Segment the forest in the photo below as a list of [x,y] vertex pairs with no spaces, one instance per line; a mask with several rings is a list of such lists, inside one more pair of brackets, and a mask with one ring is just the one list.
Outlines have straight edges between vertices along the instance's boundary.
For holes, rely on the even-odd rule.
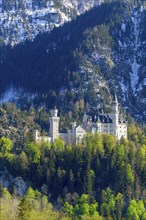
[[[55,105],[63,110],[70,111],[76,107],[79,108],[81,104],[85,110],[91,107],[95,108],[100,105],[104,107],[109,104],[108,96],[112,96],[116,87],[118,97],[123,106],[128,106],[131,113],[136,116],[135,107],[142,116],[142,112],[146,110],[142,100],[145,100],[145,88],[139,89],[135,97],[131,92],[131,84],[130,79],[132,72],[131,65],[127,64],[128,59],[133,60],[133,45],[132,43],[134,39],[132,18],[133,4],[132,0],[127,4],[122,0],[118,1],[108,1],[78,17],[70,22],[66,23],[62,26],[54,29],[48,33],[41,33],[32,41],[26,41],[13,47],[10,45],[4,45],[1,41],[0,46],[0,94],[3,94],[5,90],[9,89],[11,85],[18,89],[24,89],[24,94],[27,93],[34,95],[33,104],[36,106],[47,105],[50,109]],[[143,11],[140,25],[139,38],[141,46],[136,54],[143,54],[141,58],[137,57],[140,66],[138,87],[143,82],[145,72],[144,68],[145,64],[145,41],[146,37],[145,30],[146,13]],[[141,5],[144,5],[144,1],[139,1],[134,9],[139,13]],[[121,28],[123,23],[127,25],[124,33]],[[120,49],[119,42],[128,46]],[[123,92],[124,86],[128,89]],[[28,101],[29,108],[32,104]],[[21,105],[23,105],[23,101],[20,99]],[[122,87],[119,83],[123,82]],[[145,117],[143,113],[143,118]]]
[[[123,60],[119,60],[120,65],[112,65],[112,59],[117,61],[117,56],[111,59],[111,54],[122,53],[119,49],[117,39],[121,40],[127,37],[130,42],[131,26],[130,13],[133,1],[126,4],[122,0],[117,1],[107,1],[99,7],[93,9],[61,27],[55,29],[49,33],[39,34],[33,42],[29,41],[13,46],[9,45],[5,46],[0,40],[0,95],[11,85],[17,88],[22,88],[33,94],[37,94],[33,100],[26,100],[24,96],[16,105],[11,102],[0,105],[0,172],[12,177],[11,184],[5,187],[0,178],[0,220],[76,220],[80,219],[87,220],[146,220],[146,126],[137,122],[128,114],[130,107],[133,114],[143,116],[144,105],[137,102],[142,112],[135,112],[135,98],[127,89],[128,104],[128,112],[122,109],[128,120],[128,138],[117,141],[113,135],[97,134],[88,133],[77,146],[67,144],[61,139],[56,139],[52,145],[47,142],[34,143],[33,135],[34,129],[38,129],[41,135],[46,135],[49,129],[50,108],[57,106],[60,114],[60,128],[62,132],[70,128],[72,121],[76,120],[78,125],[81,121],[84,112],[90,110],[97,111],[97,106],[102,103],[103,111],[110,110],[111,96],[120,80],[120,74],[124,74],[123,78],[128,84],[130,81],[126,74],[131,72],[125,65]],[[20,176],[26,184],[25,193],[21,196],[17,193],[17,188],[12,180]],[[123,19],[126,20],[127,28],[123,36],[119,35]],[[140,39],[146,40],[146,30],[144,27],[140,33]],[[102,58],[100,62],[93,60],[94,51]],[[118,96],[122,105],[123,100],[119,85]],[[143,12],[143,27],[146,22],[146,12]],[[137,1],[138,8],[144,1]],[[131,53],[126,50],[126,56],[125,60]],[[144,55],[141,63],[145,65]],[[86,71],[82,71],[81,67],[85,67]],[[104,82],[109,82],[108,87]],[[142,97],[141,93],[138,99]]]
[[[32,93],[36,92],[40,95],[45,94],[47,97],[45,101],[48,104],[57,97],[52,94],[58,95],[59,90],[63,87],[67,87],[69,91],[74,87],[82,89],[81,76],[78,69],[80,63],[84,63],[85,61],[84,55],[90,56],[90,53],[93,49],[93,43],[94,43],[97,51],[101,52],[101,47],[111,47],[111,50],[115,48],[117,43],[112,33],[112,31],[120,27],[123,13],[130,10],[128,6],[121,1],[113,2],[103,4],[99,7],[94,8],[85,14],[78,17],[71,22],[67,23],[61,27],[55,29],[49,33],[39,34],[33,41],[26,41],[13,47],[11,45],[5,46],[2,42],[0,45],[1,68],[0,75],[0,84],[1,94],[11,83],[18,88],[24,88]],[[102,71],[100,66],[96,64],[94,67],[96,74],[102,75]],[[90,30],[90,37],[88,35]],[[87,94],[84,96],[88,97]],[[86,77],[88,80],[88,75]]]
[[56,139],[52,145],[46,142],[34,143],[33,138],[33,127],[44,128],[41,132],[44,133],[48,119],[47,111],[40,109],[38,112],[31,108],[29,111],[17,109],[15,105],[8,102],[5,106],[1,106],[0,117],[1,124],[0,133],[0,170],[4,172],[4,169],[14,177],[21,176],[27,184],[27,188],[25,193],[21,198],[17,193],[16,187],[13,185],[7,188],[0,184],[0,209],[1,219],[7,220],[9,219],[13,220],[50,219],[114,219],[146,219],[145,200],[146,202],[146,128],[143,126],[139,127],[134,121],[129,119],[128,132],[128,139],[122,139],[118,142],[113,135],[105,135],[98,133],[94,134],[88,133],[82,142],[75,146],[65,144],[62,139]]

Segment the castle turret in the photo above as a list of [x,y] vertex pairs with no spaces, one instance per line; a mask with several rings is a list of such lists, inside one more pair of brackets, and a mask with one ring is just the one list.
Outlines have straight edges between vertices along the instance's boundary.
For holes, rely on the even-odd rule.
[[116,137],[118,137],[118,131],[119,117],[119,105],[116,94],[115,93],[114,100],[112,102],[112,113],[113,127],[113,131]]
[[72,131],[74,132],[77,125],[76,122],[72,122]]
[[113,112],[118,112],[119,115],[119,104],[117,99],[117,95],[115,93],[114,98],[112,102],[112,108]]
[[34,135],[34,140],[36,143],[39,139],[39,131],[36,129],[35,128]]
[[49,120],[50,122],[50,134],[52,138],[52,142],[53,141],[57,138],[59,137],[59,124],[60,118],[58,116],[58,109],[54,108],[56,109],[51,110],[51,116]]

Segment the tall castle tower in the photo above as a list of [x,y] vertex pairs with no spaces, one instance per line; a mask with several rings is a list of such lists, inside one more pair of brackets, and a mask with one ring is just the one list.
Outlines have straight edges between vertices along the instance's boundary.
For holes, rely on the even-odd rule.
[[39,139],[39,133],[37,129],[35,129],[34,134],[34,140],[36,143]]
[[116,94],[115,93],[114,100],[112,102],[112,113],[113,127],[113,132],[117,138],[118,136],[118,132],[119,118],[119,105]]
[[58,116],[58,109],[54,108],[56,109],[51,110],[51,116],[49,120],[50,122],[50,134],[52,138],[52,142],[53,141],[57,138],[59,137],[59,122],[60,118]]

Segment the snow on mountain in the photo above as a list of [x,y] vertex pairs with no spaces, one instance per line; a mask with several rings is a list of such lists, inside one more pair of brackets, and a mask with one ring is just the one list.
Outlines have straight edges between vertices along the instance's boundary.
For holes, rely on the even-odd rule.
[[0,33],[0,40],[6,44],[10,43],[13,45],[23,41],[26,39],[30,39],[33,40],[36,35],[40,32],[44,32],[49,31],[55,27],[57,27],[83,13],[93,7],[101,3],[103,1],[101,0],[65,0],[61,1],[55,0],[45,0],[41,1],[27,0],[18,0],[4,1],[0,0],[0,24],[1,28]]
[[[144,111],[146,104],[145,83],[146,83],[145,78],[146,67],[143,64],[143,60],[146,55],[145,48],[145,41],[144,37],[142,37],[144,29],[145,28],[143,22],[145,11],[146,10],[142,5],[141,8],[134,6],[131,10],[131,14],[130,18],[128,22],[126,22],[126,16],[122,24],[118,34],[118,50],[114,56],[114,63],[116,63],[116,66],[119,66],[118,74],[121,78],[120,83],[116,78],[116,82],[118,86],[122,91],[120,94],[123,100],[125,107],[128,104],[134,113],[141,112],[140,115],[145,117]],[[142,105],[139,103],[143,103]]]
[[[114,39],[117,43],[117,47],[112,49],[106,45],[100,45],[100,39],[99,42],[99,47],[93,51],[88,55],[88,59],[84,63],[78,71],[82,78],[83,84],[83,88],[88,89],[89,81],[94,84],[94,88],[98,96],[98,91],[103,90],[110,96],[110,90],[116,90],[120,101],[123,106],[137,118],[141,120],[145,120],[146,116],[146,95],[145,91],[146,85],[146,79],[145,75],[146,71],[146,67],[143,63],[143,60],[146,55],[145,40],[142,36],[144,29],[143,20],[146,9],[143,7],[139,8],[139,7],[134,6],[130,8],[130,15],[125,14],[121,15],[122,19],[121,26],[113,30],[112,35]],[[96,74],[95,65],[99,66],[102,73],[101,77],[99,77],[99,74]],[[85,75],[88,75],[88,84],[84,77]],[[90,62],[90,67],[91,71],[89,71],[89,60]],[[107,77],[110,72],[110,76],[108,79]]]
[[140,40],[139,37],[139,29],[140,21],[140,17],[137,11],[136,11],[133,13],[132,20],[134,28],[134,45],[133,58],[133,62],[131,64],[132,71],[131,76],[131,86],[133,93],[134,94],[135,94],[137,85],[139,80],[139,76],[138,74],[140,65],[138,64],[137,57],[137,53],[139,45]]
[[0,100],[0,104],[3,104],[9,101],[9,102],[13,102],[17,103],[21,100],[25,98],[25,99],[30,101],[33,100],[36,95],[37,94],[31,94],[25,91],[23,90],[25,89],[20,88],[18,89],[16,88],[12,85],[9,86],[11,87],[8,87],[6,91],[2,94],[1,95]]
[[[101,40],[102,36],[99,35],[99,39],[96,38],[100,29],[96,33],[95,39],[96,42],[92,42],[94,47],[88,48],[82,54],[82,60],[81,60],[76,70],[75,68],[76,75],[80,74],[80,86],[85,94],[86,93],[93,88],[98,98],[98,103],[93,104],[99,106],[105,98],[101,95],[105,93],[109,95],[116,90],[121,104],[135,115],[139,117],[144,116],[146,120],[146,79],[145,75],[146,71],[145,61],[146,53],[146,42],[144,30],[145,29],[144,20],[146,10],[144,6],[133,6],[127,3],[127,9],[121,14],[119,14],[120,20],[117,26],[116,22],[111,30],[106,29],[107,33],[109,33],[107,41],[103,44]],[[6,44],[10,42],[13,44],[23,41],[26,39],[33,39],[38,33],[51,30],[55,26],[59,26],[95,6],[101,3],[101,1],[89,0],[66,0],[60,1],[54,0],[37,2],[33,0],[10,1],[9,4],[3,4],[3,0],[0,0],[0,20],[1,30],[0,35]],[[5,102],[9,99],[12,100],[20,91],[15,92],[9,88],[9,91],[3,95],[1,102]],[[80,93],[74,81],[69,82],[70,88],[76,94]],[[67,89],[64,84],[60,91],[60,96],[65,96]],[[109,42],[111,38],[116,46],[112,47]],[[53,49],[56,50],[57,43],[53,42]],[[49,48],[45,47],[46,54],[49,54]],[[69,65],[64,67],[70,72]],[[70,33],[68,33],[68,40],[70,37]],[[86,44],[82,47],[87,47],[88,43]],[[86,34],[90,36],[90,31]],[[89,54],[85,54],[87,50]],[[104,30],[105,27],[101,25]],[[89,36],[89,42],[91,40]]]

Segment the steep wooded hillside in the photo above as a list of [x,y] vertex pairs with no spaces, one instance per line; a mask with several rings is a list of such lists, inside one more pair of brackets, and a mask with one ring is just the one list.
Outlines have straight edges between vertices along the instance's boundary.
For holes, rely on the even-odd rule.
[[91,108],[95,110],[102,108],[107,109],[110,103],[112,94],[116,91],[121,105],[134,115],[138,120],[146,120],[146,92],[146,77],[145,79],[146,67],[145,63],[146,55],[145,51],[146,43],[146,34],[145,30],[146,14],[145,5],[143,1],[135,5],[131,2],[127,3],[120,1],[116,2],[105,3],[91,10],[69,23],[67,23],[62,27],[55,29],[49,33],[40,34],[35,38],[33,42],[27,41],[12,48],[9,46],[1,46],[1,71],[0,75],[2,92],[12,84],[15,88],[23,90],[22,94],[26,93],[33,94],[35,103],[44,103],[50,106],[56,105],[63,109],[75,111]]

